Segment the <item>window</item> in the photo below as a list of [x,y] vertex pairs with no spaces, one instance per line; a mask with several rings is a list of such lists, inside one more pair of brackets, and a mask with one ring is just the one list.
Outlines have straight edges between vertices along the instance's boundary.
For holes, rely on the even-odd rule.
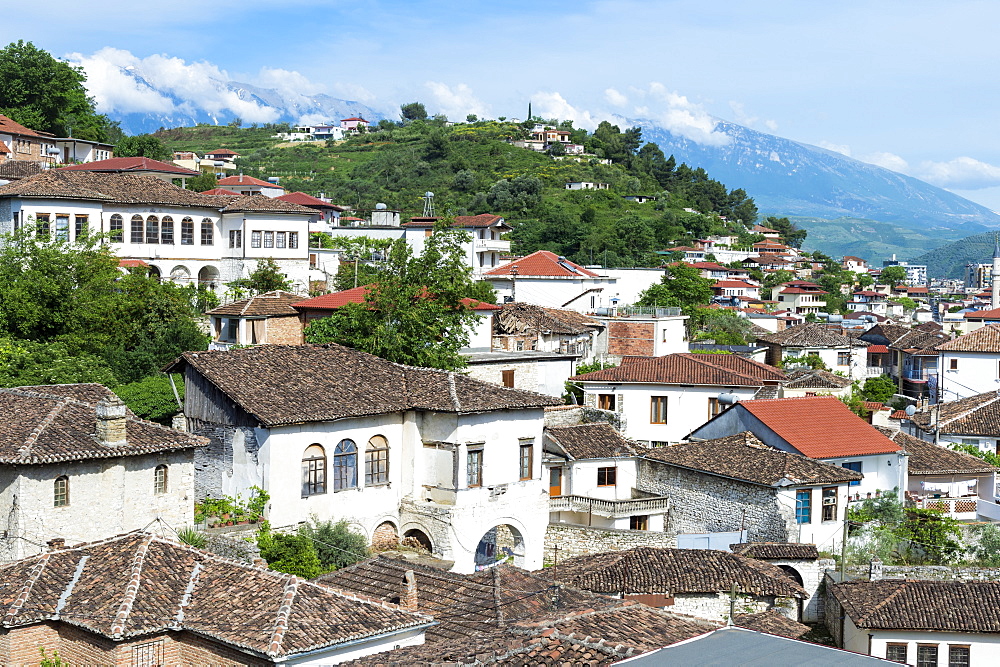
[[514,388],[514,370],[501,370],[502,380],[503,387]]
[[377,435],[370,438],[366,451],[365,466],[365,485],[383,484],[388,482],[389,449],[387,439],[383,436]]
[[181,245],[194,245],[194,223],[192,219],[186,216],[181,222]]
[[69,505],[69,480],[67,476],[59,476],[54,482],[54,507],[61,507]]
[[651,396],[650,421],[651,424],[667,424],[667,396]]
[[969,667],[970,663],[970,647],[966,645],[949,645],[949,667]]
[[174,222],[171,216],[163,216],[161,223],[161,244],[174,244]]
[[69,240],[69,214],[56,214],[55,231],[55,240],[64,242]]
[[12,213],[13,229],[16,232],[21,229],[21,220],[19,211],[15,211]]
[[251,231],[251,248],[261,248],[261,241],[262,233],[259,231]]
[[842,366],[850,366],[850,352],[837,352],[837,365]]
[[720,406],[718,398],[710,397],[708,400],[708,418],[711,419],[716,416],[720,413]]
[[210,219],[205,218],[201,223],[201,245],[214,245],[214,225]]
[[648,530],[648,515],[637,515],[630,517],[630,530]]
[[110,240],[114,243],[124,243],[124,235],[123,220],[122,216],[118,214],[113,214],[110,219]]
[[796,522],[800,524],[811,523],[811,508],[812,490],[798,490],[796,493]]
[[242,245],[242,230],[230,230],[229,235],[229,248],[240,248]]
[[274,248],[274,231],[264,231],[264,243],[263,248]]
[[524,349],[524,341],[518,340],[515,344],[515,350],[518,351],[523,351]]
[[917,644],[917,658],[916,667],[938,667],[938,644]]
[[287,236],[286,232],[276,232],[276,248],[285,248],[287,241]]
[[288,247],[291,249],[298,249],[298,232],[288,232]]
[[49,214],[44,214],[40,213],[36,215],[36,238],[46,240],[50,238],[50,218]]
[[612,466],[613,467],[599,467],[597,473],[597,483],[598,487],[616,486],[616,478],[617,468]]
[[[856,462],[846,462],[842,464],[842,467],[863,474],[862,465],[861,460]],[[860,485],[860,481],[852,481],[848,483],[851,486],[855,486]]]
[[159,221],[158,217],[150,215],[146,221],[146,227],[145,242],[151,244],[155,244],[159,243]]
[[905,643],[890,643],[886,645],[886,659],[892,661],[906,663],[907,659],[907,653],[908,645]]
[[598,405],[599,409],[614,411],[616,405],[615,394],[598,394]]
[[89,227],[89,221],[88,223],[89,216],[85,215],[76,215],[74,219],[74,239],[80,239],[84,238],[88,235]]
[[142,244],[144,240],[144,222],[141,216],[135,214],[131,219],[131,223],[130,242],[134,244]]
[[467,487],[480,487],[482,483],[483,450],[479,449],[471,450],[467,451]]
[[528,480],[532,479],[533,460],[533,443],[520,444],[519,470],[521,480]]
[[837,510],[838,504],[837,487],[828,487],[822,489],[822,521],[837,521]]
[[161,464],[154,469],[154,494],[163,494],[167,492],[167,465]]
[[134,667],[159,667],[165,664],[164,655],[164,640],[160,639],[155,641],[139,644],[132,647],[132,659],[130,664]]
[[335,449],[334,456],[334,491],[357,488],[357,447],[354,441],[349,439],[344,439],[339,442]]
[[957,370],[958,368],[958,359],[950,359],[949,362],[949,370]]
[[302,461],[302,497],[326,493],[326,458],[324,448],[318,444],[313,444],[306,448]]

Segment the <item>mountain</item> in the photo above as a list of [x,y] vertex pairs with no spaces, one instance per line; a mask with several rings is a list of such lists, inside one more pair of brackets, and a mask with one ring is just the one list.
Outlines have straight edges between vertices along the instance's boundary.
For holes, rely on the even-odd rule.
[[730,138],[727,144],[715,146],[698,143],[639,119],[633,123],[643,126],[643,139],[657,143],[664,152],[693,167],[700,167],[730,188],[743,188],[754,198],[762,215],[796,216],[810,233],[806,243],[832,255],[854,254],[874,261],[895,252],[903,259],[913,257],[952,240],[1000,226],[1000,216],[985,207],[917,179],[814,146],[778,137],[725,121],[718,121],[715,131]]
[[950,278],[964,278],[964,266],[969,263],[991,263],[994,251],[995,235],[991,232],[966,237],[955,242],[935,249],[931,252],[915,257],[914,263],[928,265],[928,275],[937,277]]
[[[235,98],[241,103],[248,103],[263,107],[271,122],[287,122],[296,125],[304,116],[313,118],[315,122],[337,121],[342,118],[360,116],[372,121],[380,120],[384,116],[366,105],[356,101],[338,99],[325,94],[307,95],[285,92],[230,80],[212,79],[200,82],[212,95],[213,99]],[[170,111],[156,113],[148,112],[118,113],[110,112],[109,117],[119,122],[127,134],[138,134],[154,132],[161,127],[169,128],[201,124],[225,125],[238,117],[237,112],[218,104],[206,105],[200,100],[183,97],[167,87],[159,86],[135,66],[119,67],[122,74],[132,80],[140,94],[157,95],[167,99],[173,105]],[[243,118],[246,125],[251,120]],[[217,109],[205,109],[214,105]]]

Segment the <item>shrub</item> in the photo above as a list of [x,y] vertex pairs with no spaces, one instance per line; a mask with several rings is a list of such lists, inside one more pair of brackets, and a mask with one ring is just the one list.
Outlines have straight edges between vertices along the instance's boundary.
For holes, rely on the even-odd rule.
[[310,540],[317,553],[324,570],[331,571],[351,565],[365,559],[369,556],[369,551],[366,538],[362,535],[351,531],[347,522],[342,520],[336,522],[326,521],[320,522],[314,517],[310,522],[300,528],[300,534]]

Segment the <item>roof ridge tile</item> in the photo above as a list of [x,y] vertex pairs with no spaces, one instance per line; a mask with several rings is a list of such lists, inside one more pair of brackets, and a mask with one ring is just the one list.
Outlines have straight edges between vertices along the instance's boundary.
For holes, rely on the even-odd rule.
[[293,603],[298,590],[299,579],[294,575],[288,575],[289,577],[286,583],[281,602],[277,612],[273,629],[268,644],[268,655],[276,656],[281,654],[281,649],[285,634],[287,632],[289,619]]
[[154,536],[150,533],[138,545],[134,556],[128,582],[116,616],[111,625],[110,634],[115,639],[121,639],[125,632],[125,628],[132,610],[135,600],[138,594],[142,576],[142,571],[149,548]]
[[31,432],[17,452],[20,458],[27,460],[30,459],[31,449],[42,433],[54,420],[69,403],[70,399],[66,398],[56,399],[56,403],[46,416]]
[[49,551],[41,555],[29,574],[25,583],[12,603],[7,612],[1,624],[5,627],[11,627],[21,609],[27,601],[34,585],[39,579],[46,566],[51,555]]

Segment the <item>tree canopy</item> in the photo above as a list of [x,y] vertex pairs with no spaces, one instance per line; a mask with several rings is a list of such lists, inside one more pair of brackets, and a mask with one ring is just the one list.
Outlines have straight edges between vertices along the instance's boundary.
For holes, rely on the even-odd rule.
[[893,265],[884,268],[881,273],[880,280],[889,285],[894,289],[898,285],[905,282],[907,278],[907,272],[905,267],[897,265]]
[[[122,138],[115,147],[115,157],[145,157],[162,161],[169,161],[172,156],[172,151],[168,149],[161,139],[152,135],[146,134]],[[211,187],[215,187],[214,182]]]
[[712,285],[714,281],[702,277],[699,270],[692,266],[681,263],[676,263],[667,267],[660,283],[651,286],[641,293],[638,305],[661,307],[681,307],[686,309],[709,304],[713,295]]
[[400,106],[401,116],[404,121],[424,120],[428,118],[428,114],[424,105],[419,102],[411,102]]

